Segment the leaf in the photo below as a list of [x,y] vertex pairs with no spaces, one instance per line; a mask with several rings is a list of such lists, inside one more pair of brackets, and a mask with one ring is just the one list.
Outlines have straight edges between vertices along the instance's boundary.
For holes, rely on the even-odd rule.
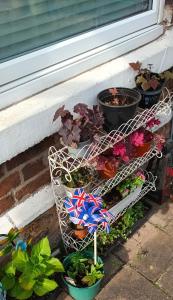
[[111,88],[110,87],[109,91],[114,97],[117,93],[118,95],[118,90],[115,88]]
[[129,63],[129,64],[133,69],[135,71],[140,71],[142,64],[142,62],[141,64],[138,60],[136,63]]
[[8,255],[6,254],[10,253],[13,248],[12,244],[9,244],[6,246],[1,250],[0,251],[0,257],[3,256]]
[[38,257],[39,259],[40,255],[43,256],[45,256],[50,257],[51,253],[51,251],[49,241],[47,237],[44,238],[37,243],[37,244],[33,246],[31,253],[31,257]]
[[144,91],[146,91],[150,89],[150,83],[146,80],[144,83],[143,82],[141,86]]
[[8,238],[10,242],[11,240],[11,242],[15,240],[19,235],[21,233],[22,229],[19,230],[18,228],[11,228],[9,232],[8,233]]
[[54,280],[50,280],[45,278],[41,281],[37,281],[34,287],[34,291],[38,296],[42,296],[54,290],[58,285]]
[[59,117],[63,117],[66,116],[67,113],[69,113],[69,111],[64,109],[65,105],[64,105],[58,109],[57,110],[54,115],[53,122],[59,118]]
[[32,276],[32,274],[29,275],[24,273],[25,274],[23,274],[19,277],[19,281],[20,285],[24,290],[28,290],[28,291],[33,289],[33,287],[36,282]]
[[15,284],[15,277],[10,276],[6,275],[1,279],[1,280],[3,287],[7,290],[8,290],[12,289]]
[[62,263],[61,263],[59,259],[55,258],[52,257],[52,258],[47,261],[47,268],[45,272],[46,275],[49,276],[56,272],[64,272],[64,268]]
[[80,114],[82,116],[87,116],[88,114],[88,112],[89,110],[87,105],[83,103],[77,103],[79,104],[75,105],[73,111],[76,113]]
[[159,81],[155,79],[151,79],[149,82],[150,86],[154,89],[152,90],[156,90],[159,85]]
[[28,254],[20,249],[19,249],[15,251],[14,251],[12,255],[14,267],[16,267],[17,270],[21,272],[23,272],[25,268],[27,263],[29,262],[29,259]]
[[32,290],[30,291],[25,290],[21,287],[19,283],[16,283],[13,288],[10,292],[11,293],[9,293],[11,297],[21,300],[27,299],[31,297],[33,292]]
[[10,275],[15,275],[16,270],[14,265],[13,262],[9,262],[9,264],[8,262],[4,269],[5,274]]

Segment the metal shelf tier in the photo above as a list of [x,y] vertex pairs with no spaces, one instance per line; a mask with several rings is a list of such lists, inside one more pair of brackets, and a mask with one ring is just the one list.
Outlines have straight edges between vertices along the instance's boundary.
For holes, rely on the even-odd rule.
[[[69,225],[69,219],[68,214],[63,204],[64,198],[66,195],[65,190],[62,185],[60,178],[62,170],[66,172],[69,177],[71,172],[76,170],[82,166],[87,166],[92,167],[92,160],[106,150],[114,146],[118,142],[126,138],[130,134],[145,124],[154,117],[157,118],[161,117],[162,121],[160,128],[167,122],[171,115],[172,98],[168,91],[167,91],[162,101],[159,102],[150,109],[144,110],[136,115],[133,119],[129,120],[126,124],[122,124],[117,130],[114,130],[108,134],[101,136],[98,141],[82,148],[80,152],[75,158],[68,153],[68,146],[58,150],[54,147],[51,147],[49,151],[49,161],[51,178],[55,199],[61,232],[63,241],[66,249],[71,248],[75,250],[83,250],[86,246],[90,244],[93,239],[93,235],[88,234],[84,240],[78,240],[73,238]],[[94,175],[94,182],[91,183],[90,192],[102,196],[108,192],[126,178],[156,155],[159,159],[162,155],[155,146],[144,155],[131,161],[127,165],[123,165],[118,171],[114,178],[112,178],[106,181],[101,179],[96,175]],[[155,190],[155,182],[156,178],[150,173],[146,173],[146,180],[140,192],[136,197],[132,197],[131,200],[124,199],[114,207],[117,213],[114,217],[113,223],[122,215],[123,215],[128,208],[132,206],[151,190]],[[81,157],[81,153],[84,155]]]
[[160,101],[149,109],[144,110],[136,115],[133,119],[131,119],[126,123],[122,124],[117,130],[114,130],[109,133],[105,135],[105,134],[100,137],[97,142],[94,142],[89,145],[84,146],[78,153],[75,157],[71,156],[68,152],[68,147],[63,147],[62,149],[56,150],[55,146],[50,147],[49,152],[49,163],[51,172],[52,180],[58,176],[59,172],[63,169],[69,174],[73,171],[84,165],[89,165],[92,160],[103,152],[112,147],[117,143],[125,138],[134,131],[143,126],[150,120],[154,117],[165,116],[165,117],[170,114],[170,110],[172,105],[172,98],[170,94],[167,89],[166,94],[162,101]]
[[[132,196],[129,200],[129,195],[113,207],[116,211],[117,209],[117,214],[114,215],[114,218],[111,223],[115,223],[119,217],[123,215],[127,210],[127,209],[131,207],[147,194],[150,190],[154,191],[156,190],[155,185],[156,177],[153,176],[152,173],[148,172],[149,173],[145,172],[146,180],[142,187],[142,188],[140,192],[137,196],[138,197],[133,197],[133,193],[132,192]],[[73,231],[69,229],[67,217],[65,213],[65,212],[58,211],[59,219],[62,232],[62,237],[64,245],[66,249],[73,249],[77,251],[80,251],[84,249],[92,242],[94,237],[90,234],[88,233],[84,240],[78,240],[73,237]],[[99,227],[98,232],[102,231],[102,227]],[[123,207],[123,209],[120,208]],[[123,201],[123,206],[122,204]]]
[[[93,176],[94,180],[89,188],[91,193],[97,194],[101,196],[105,195],[107,193],[114,187],[141,167],[152,158],[157,155],[158,159],[162,157],[162,153],[158,151],[155,147],[153,147],[144,155],[132,161],[126,165],[123,165],[116,175],[112,178],[106,181],[106,180],[101,179],[95,175],[96,176]],[[65,190],[61,184],[60,179],[55,177],[52,181],[52,185],[54,193],[56,204],[57,209],[63,211],[61,210],[65,209],[63,206],[63,201],[66,195]]]

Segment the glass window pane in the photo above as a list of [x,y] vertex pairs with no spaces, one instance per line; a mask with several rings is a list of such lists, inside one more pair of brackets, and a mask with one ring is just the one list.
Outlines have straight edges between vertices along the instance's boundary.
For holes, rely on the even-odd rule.
[[100,27],[101,26],[115,22],[133,15],[141,13],[151,9],[152,5],[152,0],[78,0],[0,0],[0,62],[11,59],[12,58],[55,43],[77,35]]

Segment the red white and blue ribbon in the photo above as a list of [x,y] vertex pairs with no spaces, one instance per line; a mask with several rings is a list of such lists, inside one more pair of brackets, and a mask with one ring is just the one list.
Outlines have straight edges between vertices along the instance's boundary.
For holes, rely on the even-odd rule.
[[72,198],[66,198],[65,197],[64,204],[69,214],[70,218],[71,221],[75,224],[77,224],[85,226],[88,228],[89,233],[94,233],[97,229],[99,225],[108,233],[110,232],[110,227],[109,223],[112,218],[112,215],[107,210],[103,208],[103,203],[102,198],[97,195],[90,194],[86,194],[83,189],[76,189]]

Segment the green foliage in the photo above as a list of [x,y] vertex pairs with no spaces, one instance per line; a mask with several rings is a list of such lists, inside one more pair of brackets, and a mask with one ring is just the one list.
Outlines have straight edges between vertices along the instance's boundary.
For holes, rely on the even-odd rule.
[[20,230],[16,228],[11,228],[9,232],[7,233],[9,234],[0,234],[0,256],[4,256],[11,252],[13,248],[15,245],[15,241],[18,237],[22,230],[20,228]]
[[12,252],[12,260],[3,268],[2,272],[1,281],[8,294],[12,297],[16,299],[27,299],[31,297],[34,292],[37,296],[42,296],[53,290],[58,286],[56,282],[48,277],[56,272],[65,272],[62,263],[57,259],[51,256],[51,249],[47,237],[41,240],[35,245],[32,247],[31,252],[27,251],[22,251],[19,247],[19,249]]
[[86,167],[82,167],[77,170],[72,172],[71,171],[71,176],[70,180],[67,180],[65,175],[67,174],[65,173],[63,173],[61,177],[62,183],[68,187],[71,188],[75,188],[82,187],[86,185],[90,182],[92,181],[92,177],[90,173],[90,170]]
[[128,235],[130,234],[133,227],[136,222],[144,216],[144,206],[142,202],[139,202],[131,208],[129,208],[126,212],[116,224],[114,227],[111,227],[110,233],[102,232],[99,234],[98,241],[98,248],[101,253],[104,253],[105,248],[106,248],[113,244],[118,238],[122,238],[126,240]]
[[94,284],[100,279],[104,276],[103,271],[103,264],[96,263],[98,264],[94,265],[94,261],[84,253],[78,252],[77,252],[70,256],[70,261],[66,267],[66,271],[69,278],[73,279],[75,285],[79,287],[83,287],[90,286]]
[[92,286],[93,285],[104,276],[102,270],[101,270],[103,266],[98,264],[94,265],[92,263],[90,272],[88,271],[86,271],[86,275],[82,278],[82,282],[88,286]]

